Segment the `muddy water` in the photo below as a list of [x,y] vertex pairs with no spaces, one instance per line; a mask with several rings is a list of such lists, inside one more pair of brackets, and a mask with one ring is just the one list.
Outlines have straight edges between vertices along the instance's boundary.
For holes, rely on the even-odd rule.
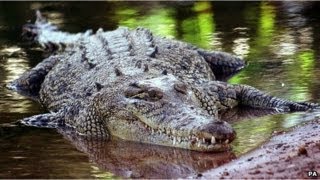
[[[86,2],[76,3],[48,2],[44,3],[32,2],[0,2],[0,124],[9,123],[31,115],[46,112],[38,103],[5,89],[3,85],[17,78],[20,74],[34,66],[43,59],[43,54],[39,48],[35,47],[29,48],[20,38],[21,26],[34,18],[34,10],[39,9],[54,23],[64,30],[72,32],[84,31],[90,28],[97,30],[100,26],[107,30],[111,30],[121,26],[128,26],[132,28],[139,26],[148,27],[157,35],[180,39],[208,49],[226,51],[242,57],[248,62],[248,66],[241,72],[229,80],[229,82],[247,84],[269,92],[273,95],[297,101],[308,101],[319,102],[320,88],[320,82],[318,76],[320,69],[319,45],[320,33],[320,17],[319,13],[320,5],[316,2],[299,3],[289,2],[284,3],[250,2],[243,3],[239,2],[171,2],[108,2],[90,3]],[[249,151],[268,139],[273,132],[282,130],[311,119],[318,114],[295,113],[293,114],[272,115],[260,117],[248,115],[240,121],[232,115],[226,115],[225,119],[232,123],[237,132],[238,137],[233,144],[233,151],[229,153],[217,154],[205,154],[147,145],[141,145],[118,141],[108,143],[77,139],[69,134],[62,135],[53,130],[16,127],[8,124],[0,128],[0,178],[105,178],[117,176],[134,177],[180,177],[192,173],[198,173],[226,162],[241,154]]]

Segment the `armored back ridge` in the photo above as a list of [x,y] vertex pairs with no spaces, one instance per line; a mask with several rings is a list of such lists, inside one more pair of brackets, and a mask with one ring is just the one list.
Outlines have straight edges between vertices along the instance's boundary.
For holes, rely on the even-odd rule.
[[200,151],[224,151],[229,149],[229,143],[236,138],[236,134],[232,127],[226,122],[219,120],[219,112],[240,105],[262,108],[274,109],[280,112],[309,110],[317,105],[309,103],[297,103],[270,96],[252,87],[244,85],[234,85],[216,80],[216,77],[227,76],[234,74],[244,67],[244,61],[227,53],[221,52],[209,52],[186,43],[155,36],[147,29],[139,28],[132,30],[122,27],[115,30],[106,32],[101,29],[94,33],[90,31],[83,33],[73,34],[60,31],[53,25],[47,22],[38,11],[36,23],[23,26],[24,36],[39,43],[42,47],[55,52],[32,69],[10,84],[9,88],[38,97],[40,103],[48,109],[49,113],[34,116],[21,120],[22,124],[40,127],[70,127],[80,135],[103,138],[116,137],[126,140],[183,148]]

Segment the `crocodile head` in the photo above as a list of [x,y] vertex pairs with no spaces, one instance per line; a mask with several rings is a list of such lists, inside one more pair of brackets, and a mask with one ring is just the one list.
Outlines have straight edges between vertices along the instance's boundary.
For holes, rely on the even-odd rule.
[[218,120],[216,116],[211,116],[203,109],[199,105],[201,100],[197,99],[190,87],[178,80],[171,75],[144,80],[129,84],[127,88],[123,90],[123,94],[121,98],[114,103],[106,101],[109,110],[114,109],[113,113],[107,112],[108,116],[107,127],[110,134],[122,139],[160,145],[176,147],[199,151],[224,151],[229,149],[229,144],[235,137],[235,132],[229,124],[223,121]]

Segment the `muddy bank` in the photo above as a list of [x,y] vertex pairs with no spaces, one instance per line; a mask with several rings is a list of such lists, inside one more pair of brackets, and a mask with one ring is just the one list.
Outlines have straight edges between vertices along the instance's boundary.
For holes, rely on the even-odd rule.
[[228,178],[226,179],[235,178],[287,178],[308,178],[308,171],[316,171],[319,179],[320,167],[320,121],[319,119],[308,123],[308,124],[297,127],[286,133],[280,133],[275,136],[268,142],[261,147],[238,159],[215,169],[207,171],[197,176],[200,177],[205,179]]

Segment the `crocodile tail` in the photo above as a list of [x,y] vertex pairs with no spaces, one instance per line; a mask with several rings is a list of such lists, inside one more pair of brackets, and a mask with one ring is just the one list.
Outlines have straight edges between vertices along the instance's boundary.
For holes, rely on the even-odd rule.
[[41,11],[36,11],[36,19],[35,23],[29,23],[23,26],[22,31],[22,35],[23,39],[33,43],[34,42],[39,44],[48,52],[54,52],[58,50],[62,50],[66,48],[69,44],[77,43],[81,38],[86,37],[92,35],[92,30],[87,30],[87,31],[83,33],[79,33],[75,34],[59,31],[57,26],[47,21],[45,17],[44,18],[40,12]]
[[47,19],[43,17],[40,11],[38,10],[36,10],[36,20],[35,24],[46,24],[47,23]]
[[304,111],[312,109],[319,107],[319,105],[314,103],[302,102],[294,102],[271,96],[261,91],[250,86],[244,85],[234,85],[236,90],[237,96],[238,101],[239,99],[239,104],[252,107],[265,108],[269,108],[277,110],[279,112],[287,112],[300,111]]
[[44,29],[50,30],[53,31],[58,29],[57,26],[54,25],[48,22],[46,18],[42,16],[41,12],[38,9],[36,12],[36,19],[35,23],[29,23],[24,25],[22,29],[22,35],[23,39],[31,41],[36,41],[40,32]]

